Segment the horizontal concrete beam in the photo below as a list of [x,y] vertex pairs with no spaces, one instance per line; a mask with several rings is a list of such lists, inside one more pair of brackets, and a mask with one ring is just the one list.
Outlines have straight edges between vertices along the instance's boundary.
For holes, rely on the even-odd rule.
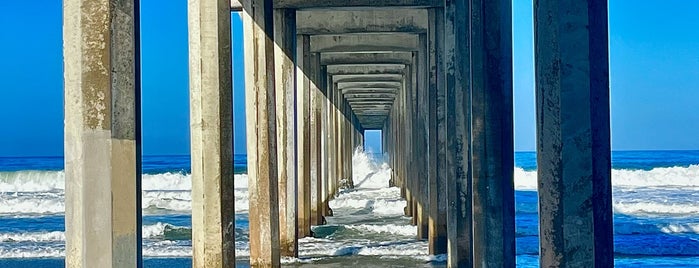
[[370,65],[365,64],[361,65],[327,65],[327,73],[331,75],[342,74],[401,74],[405,72],[405,65],[401,64],[394,64],[374,65]]
[[418,51],[419,47],[419,35],[398,33],[399,34],[363,34],[341,35],[316,35],[310,37],[310,46],[311,52],[333,52],[337,53],[342,52],[352,53],[359,52],[407,52]]
[[345,99],[367,98],[388,98],[395,99],[395,93],[385,93],[365,92],[358,92],[354,93],[344,94]]
[[331,8],[335,9],[340,8],[375,7],[377,8],[388,7],[424,8],[431,7],[439,7],[443,6],[443,0],[314,0],[274,0],[274,8],[314,9],[325,8]]
[[371,88],[384,89],[388,88],[389,89],[397,90],[401,88],[402,82],[395,82],[373,81],[367,82],[337,82],[337,90],[352,89]]
[[427,11],[423,9],[403,9],[398,12],[394,9],[376,9],[374,10],[331,10],[297,11],[297,34],[306,34],[310,35],[329,34],[366,33],[371,32],[378,33],[393,32],[416,33],[424,33],[428,30]]
[[353,94],[395,94],[397,91],[397,89],[391,88],[347,88],[349,89],[344,89],[339,92],[345,96]]
[[404,74],[365,74],[363,75],[333,75],[332,78],[333,82],[337,83],[344,82],[363,82],[372,81],[397,82],[401,82]]
[[412,52],[382,52],[378,53],[374,52],[357,52],[353,53],[339,52],[327,52],[325,53],[321,53],[320,65],[347,64],[412,64]]

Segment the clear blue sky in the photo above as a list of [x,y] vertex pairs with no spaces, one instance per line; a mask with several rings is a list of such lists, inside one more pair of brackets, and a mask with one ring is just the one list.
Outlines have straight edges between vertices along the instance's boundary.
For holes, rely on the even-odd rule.
[[[610,34],[613,148],[617,150],[660,149],[699,149],[699,46],[699,17],[696,13],[699,8],[699,1],[672,0],[668,1],[652,1],[610,0]],[[0,156],[29,156],[62,155],[63,124],[62,113],[62,23],[61,0],[38,0],[34,1],[0,1],[0,126]],[[142,1],[144,154],[189,154],[188,114],[187,27],[186,0]],[[535,132],[532,19],[532,3],[527,0],[514,0],[515,130],[517,151],[530,151],[535,149]],[[233,15],[235,126],[235,153],[245,153],[243,67],[242,62],[241,23],[237,15]],[[377,146],[381,140],[375,138],[369,143]]]

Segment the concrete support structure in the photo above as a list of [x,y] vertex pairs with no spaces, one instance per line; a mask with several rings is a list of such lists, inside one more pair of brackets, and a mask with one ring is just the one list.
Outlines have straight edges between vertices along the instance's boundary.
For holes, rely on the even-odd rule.
[[141,149],[139,60],[138,17],[134,1],[91,1],[65,0],[63,4],[64,65],[65,151],[65,180],[66,267],[141,267],[141,206],[140,167]]
[[311,174],[310,178],[311,192],[311,225],[319,225],[323,224],[323,215],[324,199],[322,188],[323,183],[322,180],[321,146],[322,142],[322,121],[321,117],[323,94],[322,95],[319,76],[320,70],[318,53],[310,53],[309,77],[311,81],[310,88],[311,111],[310,112],[310,132],[311,138],[310,143],[311,147],[310,154],[311,165],[310,170]]
[[250,260],[251,266],[272,267],[280,267],[278,184],[276,109],[275,68],[274,57],[275,45],[273,39],[274,34],[272,0],[249,0],[243,2],[243,26],[245,43],[246,87],[246,118],[247,124],[248,186],[250,207],[249,211],[250,231]]
[[444,49],[443,41],[444,35],[444,10],[440,8],[433,8],[428,11],[430,28],[428,33],[429,83],[428,102],[429,129],[427,135],[429,139],[428,144],[429,172],[428,177],[430,222],[429,223],[429,252],[434,255],[447,253],[447,200],[446,195],[447,189],[445,167],[446,139],[444,110],[445,106],[444,88],[445,86],[443,53]]
[[568,1],[536,0],[535,5],[535,48],[537,115],[537,159],[539,184],[540,242],[540,266],[545,267],[613,267],[613,236],[611,186],[610,122],[609,109],[609,69],[607,11],[607,1]]
[[311,100],[310,93],[311,81],[307,75],[310,63],[310,38],[306,35],[297,35],[297,51],[296,58],[297,70],[296,74],[297,92],[296,103],[297,141],[297,159],[298,163],[297,172],[298,177],[297,198],[297,205],[298,237],[304,237],[311,236],[311,191],[310,178],[311,174],[310,165],[310,151],[311,146],[310,139],[310,118]]
[[295,58],[296,50],[296,11],[292,9],[274,9],[274,33],[275,49],[274,53],[275,59],[276,104],[277,108],[276,119],[278,135],[277,142],[277,164],[279,168],[278,177],[279,189],[280,251],[282,256],[293,257],[298,257],[298,244],[297,197],[296,130],[295,116],[296,88]]
[[418,238],[429,240],[429,202],[428,169],[428,128],[429,117],[428,94],[429,90],[428,85],[428,77],[429,73],[427,70],[428,66],[427,57],[427,35],[423,34],[420,38],[420,50],[415,57],[417,86],[415,104],[415,124],[414,128],[415,134],[415,150],[414,154],[415,160],[415,173],[418,179],[417,190],[419,194],[418,213]]
[[497,1],[473,1],[471,7],[470,23],[471,27],[471,130],[471,159],[473,194],[473,261],[475,267],[515,267],[515,230],[514,169],[513,104],[512,49],[511,0],[499,0]]
[[[405,212],[417,229],[417,239],[427,239],[430,254],[448,254],[448,267],[515,267],[515,260],[511,0],[476,1],[458,0],[192,0],[188,1],[192,183],[192,235],[194,267],[231,267],[235,265],[231,53],[230,10],[241,10],[244,26],[250,244],[250,262],[252,267],[279,267],[281,256],[298,257],[298,237],[312,236],[311,225],[321,225],[334,213],[328,205],[341,188],[354,188],[352,161],[355,148],[363,147],[364,130],[382,129],[382,149],[392,169],[390,186],[399,187],[407,203]],[[66,212],[66,267],[137,267],[141,266],[140,101],[138,1],[64,0]],[[607,267],[613,265],[610,144],[607,2],[603,0],[563,1],[535,0],[535,38],[541,267]]]
[[235,264],[234,200],[233,169],[231,163],[233,159],[232,94],[232,80],[230,11],[227,10],[226,1],[199,0],[190,2],[188,10],[190,41],[190,116],[192,175],[192,220],[193,266],[198,267],[229,267]]
[[459,13],[464,10],[469,10],[469,1],[463,0],[445,1],[444,13],[445,17],[444,53],[445,73],[446,157],[446,174],[448,209],[447,208],[448,262],[448,267],[473,267],[472,201],[471,173],[472,173],[470,148],[471,144],[471,116],[470,49],[469,26],[468,16]]

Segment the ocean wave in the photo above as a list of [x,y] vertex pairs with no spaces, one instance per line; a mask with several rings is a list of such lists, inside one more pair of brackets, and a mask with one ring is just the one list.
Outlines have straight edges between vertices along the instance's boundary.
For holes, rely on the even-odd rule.
[[[65,187],[65,171],[45,171],[25,170],[27,171],[0,172],[0,193],[25,192],[53,192],[64,191]],[[191,191],[191,174],[176,172],[167,172],[158,174],[142,174],[142,190],[147,191]],[[235,174],[234,179],[235,189],[247,189],[248,183],[248,176],[245,174]]]
[[[612,183],[614,187],[625,188],[669,187],[670,188],[699,188],[699,165],[691,165],[687,167],[678,167],[656,168],[649,170],[640,170],[616,169],[612,170]],[[514,183],[517,190],[535,190],[538,188],[537,179],[537,171],[525,171],[524,169],[517,167],[514,172]]]
[[50,232],[45,232],[23,233],[0,233],[0,242],[5,243],[30,242],[48,242],[65,241],[65,236],[64,232],[60,231],[54,231]]
[[[685,223],[667,223],[639,222],[617,221],[614,224],[614,235],[648,235],[671,234],[682,234],[699,235],[699,222]],[[517,226],[516,234],[518,237],[533,236],[538,236],[538,226],[528,226],[529,228]]]
[[384,224],[380,225],[366,224],[361,224],[359,225],[346,225],[345,228],[360,232],[366,232],[381,233],[397,235],[404,236],[411,236],[413,237],[417,235],[417,229],[415,226],[409,225]]
[[615,213],[636,216],[652,216],[656,215],[671,216],[696,216],[699,212],[699,203],[674,203],[652,202],[632,202],[616,201],[613,205],[613,209]]

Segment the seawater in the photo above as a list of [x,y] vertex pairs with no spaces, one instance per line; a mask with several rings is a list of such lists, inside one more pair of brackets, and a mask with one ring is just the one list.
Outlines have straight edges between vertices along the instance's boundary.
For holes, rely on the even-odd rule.
[[[620,267],[699,267],[699,151],[633,151],[613,153],[613,198],[616,265]],[[400,189],[387,187],[391,169],[382,161],[382,157],[357,151],[353,159],[355,189],[343,189],[330,204],[334,212],[327,225],[313,227],[316,237],[299,240],[300,258],[282,260],[288,266],[341,267],[349,265],[360,267],[419,267],[444,266],[445,256],[428,256],[426,241],[415,241],[416,229],[403,214],[405,203],[400,197]],[[30,158],[0,158],[0,267],[63,267],[65,250],[64,221],[64,184],[63,159],[59,157],[34,157]],[[143,168],[143,243],[144,263],[146,267],[191,267],[191,180],[188,156],[145,156]],[[538,267],[538,228],[536,182],[536,154],[523,152],[515,154],[517,257],[518,267]],[[249,255],[248,233],[246,157],[236,154],[235,163],[236,255],[241,266],[245,266]]]

